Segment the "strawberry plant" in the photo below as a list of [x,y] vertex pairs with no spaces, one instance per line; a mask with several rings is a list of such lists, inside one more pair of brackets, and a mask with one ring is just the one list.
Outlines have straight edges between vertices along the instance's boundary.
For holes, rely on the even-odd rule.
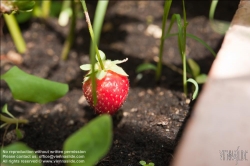
[[[94,108],[97,113],[106,113],[113,114],[121,107],[125,100],[128,94],[129,88],[129,81],[127,77],[128,76],[124,70],[120,67],[116,65],[124,62],[128,60],[126,59],[122,61],[116,60],[117,61],[106,60],[105,55],[102,51],[99,51],[102,58],[102,63],[103,61],[104,68],[102,69],[99,61],[95,64],[95,68],[94,71],[91,70],[91,65],[89,64],[82,65],[80,68],[83,70],[89,71],[87,75],[85,76],[82,88],[85,96],[89,104]],[[92,83],[90,77],[90,76],[93,73],[95,74],[97,87],[96,88],[97,98],[97,102],[98,103],[94,104],[92,92]]]
[[104,53],[98,49],[92,27],[88,14],[87,8],[86,4],[84,0],[81,0],[82,4],[86,18],[86,20],[92,40],[96,53],[96,57],[97,63],[93,55],[91,55],[91,64],[86,64],[79,67],[83,70],[89,71],[87,75],[85,76],[82,88],[85,96],[90,106],[94,108],[97,113],[106,113],[113,114],[121,107],[125,100],[128,94],[129,87],[129,83],[126,72],[120,67],[116,65],[127,61],[127,59],[121,61],[119,60],[112,61],[110,60],[106,60],[106,57]]

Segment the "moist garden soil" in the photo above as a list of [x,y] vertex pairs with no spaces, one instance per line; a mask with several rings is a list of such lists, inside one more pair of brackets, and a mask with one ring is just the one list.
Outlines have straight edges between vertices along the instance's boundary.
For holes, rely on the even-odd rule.
[[[137,66],[145,62],[156,63],[158,59],[160,40],[155,33],[159,32],[155,28],[151,34],[147,27],[154,25],[161,27],[164,1],[111,1],[106,14],[99,49],[105,52],[108,59],[129,59],[126,63],[120,65],[129,74],[130,88],[128,97],[124,105],[113,117],[113,143],[109,153],[96,165],[101,166],[137,166],[141,160],[155,163],[156,166],[167,166],[174,157],[173,154],[192,109],[193,102],[190,102],[190,92],[188,98],[183,94],[182,75],[172,67],[181,68],[182,64],[178,50],[176,36],[165,40],[163,59],[163,72],[160,82],[155,83],[155,76],[153,71],[145,71],[139,75],[135,72]],[[69,84],[69,92],[63,97],[53,102],[42,105],[14,100],[6,83],[1,80],[1,107],[7,102],[10,112],[16,116],[28,119],[31,123],[19,126],[24,133],[24,138],[20,141],[24,142],[34,150],[62,150],[63,143],[66,138],[97,116],[87,103],[82,92],[82,81],[85,73],[78,67],[82,64],[90,63],[88,54],[90,38],[85,19],[78,19],[75,33],[76,37],[72,48],[66,61],[61,60],[60,56],[68,27],[60,27],[55,18],[50,18],[45,22],[38,19],[33,19],[21,26],[23,35],[28,49],[26,53],[22,55],[23,62],[17,66],[28,73],[51,80]],[[208,21],[209,1],[187,1],[186,6],[189,25],[187,31],[201,38],[217,52],[221,45],[224,36],[213,31]],[[194,59],[200,65],[202,73],[207,73],[215,57],[203,46],[192,39],[187,39],[187,57]],[[218,10],[216,17],[230,22],[239,2],[229,1],[219,2]],[[4,29],[5,34],[1,39],[1,55],[7,55],[9,51],[16,51],[8,31]],[[14,128],[10,128],[4,141],[1,136],[1,146],[16,141],[13,132]],[[182,13],[181,1],[173,2],[170,16],[174,13]],[[1,75],[15,64],[1,60]],[[87,3],[92,21],[96,3]],[[43,164],[46,165],[64,165],[62,164]],[[175,25],[172,32],[177,32]]]

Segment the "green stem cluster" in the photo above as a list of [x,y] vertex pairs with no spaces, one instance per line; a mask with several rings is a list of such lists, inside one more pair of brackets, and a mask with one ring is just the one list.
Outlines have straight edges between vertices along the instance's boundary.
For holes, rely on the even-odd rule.
[[185,5],[184,0],[182,0],[183,10],[183,25],[181,25],[181,16],[178,14],[174,14],[172,17],[170,24],[166,33],[165,35],[165,29],[166,23],[171,5],[172,1],[173,0],[166,0],[165,2],[164,9],[164,13],[162,23],[162,32],[160,48],[159,59],[157,66],[156,73],[156,81],[159,81],[161,75],[162,69],[162,61],[164,42],[167,36],[171,35],[170,32],[170,31],[175,20],[176,22],[177,20],[178,30],[178,42],[179,50],[181,55],[183,66],[183,89],[185,94],[187,95],[187,66],[186,53],[186,36],[187,36],[186,32],[186,28],[188,24],[186,20],[186,16]]

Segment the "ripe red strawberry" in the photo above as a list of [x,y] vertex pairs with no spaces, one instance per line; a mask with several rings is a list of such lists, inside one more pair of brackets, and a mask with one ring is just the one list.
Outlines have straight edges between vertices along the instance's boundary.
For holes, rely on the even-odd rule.
[[[84,95],[86,98],[91,107],[93,107],[97,113],[101,114],[104,113],[114,114],[122,105],[126,99],[129,89],[129,81],[127,77],[128,75],[124,72],[122,68],[116,65],[117,64],[121,63],[127,60],[127,59],[123,61],[114,61],[106,60],[102,56],[104,67],[106,69],[102,70],[100,68],[100,64],[97,62],[95,66],[96,78],[96,87],[97,101],[96,105],[94,105],[92,93],[92,85],[90,77],[91,70],[86,77],[85,76],[82,88],[83,90]],[[83,65],[82,64],[81,69],[85,70],[89,70],[91,69],[91,65]],[[100,50],[100,54],[102,54],[105,56]]]
[[105,77],[100,80],[97,79],[97,90],[96,88],[97,94],[97,103],[94,107],[92,93],[91,79],[90,79],[83,84],[83,92],[89,104],[95,109],[97,113],[107,113],[112,114],[114,113],[121,107],[125,100],[127,96],[129,88],[129,82],[127,77],[125,76],[120,75],[112,71],[107,71]]

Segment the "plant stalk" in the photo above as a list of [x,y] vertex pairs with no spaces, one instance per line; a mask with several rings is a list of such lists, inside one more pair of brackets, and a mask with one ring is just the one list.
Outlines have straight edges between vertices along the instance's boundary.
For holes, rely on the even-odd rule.
[[68,55],[74,39],[75,34],[74,36],[74,34],[76,23],[76,15],[75,6],[75,2],[72,0],[71,3],[72,12],[72,16],[71,20],[70,29],[68,35],[64,44],[61,56],[62,59],[65,60],[68,58]]
[[187,90],[187,78],[186,74],[187,72],[187,68],[186,64],[187,66],[186,55],[186,29],[188,24],[186,20],[186,17],[185,4],[184,0],[182,0],[183,6],[183,48],[182,53],[183,69],[183,89],[186,96],[187,96],[188,91]]
[[215,12],[218,2],[218,0],[215,0],[211,1],[211,3],[209,13],[209,17],[210,21],[213,21]]
[[[96,9],[93,25],[93,31],[95,35],[95,40],[97,45],[98,45],[100,37],[100,34],[106,11],[109,1],[110,0],[106,0],[104,1],[98,1],[98,3]],[[90,48],[90,55],[93,55],[95,52],[95,47],[91,41]]]
[[102,60],[100,56],[98,47],[96,42],[95,39],[94,35],[93,30],[89,16],[87,8],[85,1],[86,0],[81,0],[84,11],[84,12],[86,19],[86,20],[90,34],[90,35],[92,39],[92,41],[94,45],[96,52],[98,60],[100,64],[102,70],[104,70],[104,66]]
[[171,6],[172,0],[165,0],[164,9],[164,13],[162,21],[162,29],[161,42],[160,47],[159,60],[157,65],[156,74],[156,81],[160,81],[159,80],[161,76],[162,68],[162,58],[164,45],[165,37],[165,30],[167,18],[168,18],[169,10]]
[[49,16],[51,4],[51,0],[45,0],[47,1],[42,1],[42,17],[45,19],[47,19]]
[[27,124],[28,122],[29,121],[25,119],[21,119],[11,118],[7,117],[1,114],[0,115],[0,120],[8,124],[13,124],[22,123]]
[[[95,48],[97,57],[98,60],[101,68],[103,70],[105,69],[101,58],[100,55],[98,47],[96,43],[93,30],[90,19],[88,13],[87,7],[85,1],[86,0],[79,0],[81,1],[84,12],[86,19],[86,20],[90,34],[92,41],[93,44]],[[91,70],[93,71],[91,75],[92,90],[93,102],[95,106],[97,104],[97,100],[96,85],[95,70],[95,57],[93,53],[91,56],[90,54],[91,60]]]
[[3,14],[4,18],[10,32],[12,38],[19,53],[25,53],[26,49],[26,44],[22,36],[21,31],[15,18],[13,14],[7,15],[8,14]]

